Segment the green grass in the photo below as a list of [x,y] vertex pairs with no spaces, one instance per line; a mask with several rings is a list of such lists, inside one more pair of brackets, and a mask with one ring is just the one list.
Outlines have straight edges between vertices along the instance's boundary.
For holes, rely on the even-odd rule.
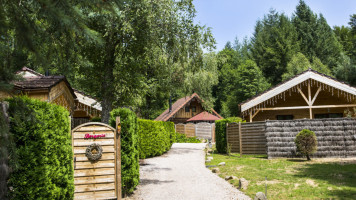
[[[268,199],[277,199],[281,200],[288,199],[356,199],[356,160],[351,160],[343,161],[339,159],[316,159],[308,162],[303,159],[269,159],[265,156],[245,156],[240,157],[238,153],[231,156],[215,154],[212,155],[214,159],[206,165],[216,165],[221,162],[225,162],[226,166],[219,166],[220,171],[219,176],[223,178],[226,176],[235,176],[239,178],[244,178],[250,182],[247,190],[242,190],[244,193],[253,198],[257,192],[265,192],[265,177],[267,177],[267,195]],[[238,187],[238,180],[229,180],[234,186]]]

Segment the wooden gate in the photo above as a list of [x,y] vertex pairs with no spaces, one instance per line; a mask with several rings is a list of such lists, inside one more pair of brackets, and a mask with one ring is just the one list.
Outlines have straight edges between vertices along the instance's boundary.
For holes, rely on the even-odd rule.
[[[86,123],[79,126],[72,130],[72,141],[74,157],[74,182],[75,186],[74,199],[96,200],[99,199],[121,199],[121,176],[120,131],[119,118],[117,124],[118,131],[106,124],[96,122]],[[90,154],[100,158],[99,159],[93,158]],[[101,157],[99,155],[100,150],[102,150]]]

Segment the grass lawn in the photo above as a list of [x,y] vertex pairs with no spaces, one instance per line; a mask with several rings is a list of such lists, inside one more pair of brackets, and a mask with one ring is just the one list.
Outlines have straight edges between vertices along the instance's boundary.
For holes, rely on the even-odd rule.
[[[241,190],[249,196],[253,198],[257,192],[265,192],[265,178],[267,175],[267,194],[268,199],[276,199],[280,200],[289,199],[356,199],[356,159],[317,159],[307,162],[306,159],[272,159],[268,160],[266,156],[251,156],[245,155],[240,158],[239,154],[233,154],[229,156],[215,153],[212,155],[214,159],[206,165],[216,165],[221,162],[225,162],[227,165],[218,167],[220,171],[219,176],[223,178],[226,176],[235,176],[239,178],[244,178],[249,181],[248,190]],[[238,180],[230,180],[230,183],[238,188]]]

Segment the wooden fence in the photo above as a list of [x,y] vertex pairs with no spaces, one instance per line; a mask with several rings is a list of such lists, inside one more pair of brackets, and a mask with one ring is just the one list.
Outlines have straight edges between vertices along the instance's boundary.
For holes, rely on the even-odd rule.
[[202,122],[202,123],[195,124],[191,123],[185,124],[176,124],[175,126],[176,132],[186,134],[187,137],[192,137],[196,136],[197,138],[206,139],[213,139],[211,140],[215,141],[215,124],[213,123],[206,123]]
[[226,131],[226,135],[227,143],[231,148],[231,153],[250,154],[267,154],[267,142],[265,134],[266,129],[265,126],[265,122],[254,122],[252,123],[231,123],[227,125]]

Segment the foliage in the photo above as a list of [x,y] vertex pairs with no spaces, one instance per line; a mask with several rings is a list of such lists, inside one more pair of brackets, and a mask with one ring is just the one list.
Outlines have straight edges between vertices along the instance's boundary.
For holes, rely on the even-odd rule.
[[215,121],[215,126],[216,144],[216,148],[219,153],[226,153],[227,151],[226,131],[226,126],[228,123],[232,123],[234,122],[239,123],[237,122],[242,122],[242,119],[237,117],[229,117],[231,118],[227,118],[220,120]]
[[170,149],[173,143],[173,139],[175,136],[174,123],[172,122],[153,121],[151,120],[139,119],[138,122],[139,127],[138,131],[139,139],[139,157],[142,159],[155,156],[161,155],[166,152]]
[[287,67],[287,72],[282,75],[282,80],[285,80],[294,76],[310,68],[314,70],[327,75],[331,75],[331,72],[327,66],[323,65],[319,59],[315,57],[313,59],[311,64],[308,59],[301,53],[297,53],[291,60],[288,64]]
[[307,129],[304,129],[301,131],[296,135],[295,142],[297,149],[297,151],[304,155],[306,155],[308,161],[309,159],[310,161],[310,154],[311,154],[317,151],[317,140],[316,136],[314,132]]
[[101,118],[99,117],[93,117],[91,120],[91,122],[101,122]]
[[11,192],[11,199],[72,199],[74,192],[74,179],[72,161],[73,161],[70,128],[69,113],[62,107],[49,103],[31,99],[27,97],[16,97],[9,100],[10,131],[13,135],[16,146],[16,155],[18,159],[18,165],[11,174],[9,180],[9,186],[14,188]]
[[309,6],[302,0],[300,1],[296,8],[295,14],[292,19],[292,21],[296,29],[298,36],[298,40],[300,43],[300,49],[303,54],[311,61],[315,57],[319,58],[325,65],[331,69],[335,67],[342,51],[342,48],[330,26],[328,25],[326,20],[321,13],[318,17],[317,15],[313,13]]
[[337,66],[334,70],[335,77],[339,80],[345,81],[346,82],[353,86],[356,86],[356,65],[353,63],[352,62],[350,58],[344,54],[342,54],[340,61],[337,65]]
[[297,41],[297,34],[296,29],[293,25],[288,17],[284,13],[280,14],[274,10],[271,10],[269,14],[264,16],[263,20],[257,21],[254,34],[252,38],[252,49],[251,49],[253,58],[256,63],[261,69],[264,75],[268,80],[268,81],[274,85],[280,83],[282,74],[286,72],[287,64],[291,59],[294,54],[296,54],[299,49],[299,44]]
[[111,112],[110,125],[115,128],[116,124],[116,117],[119,116],[121,123],[121,167],[122,191],[125,195],[133,192],[135,188],[139,183],[139,166],[138,135],[138,125],[137,118],[136,114],[129,109],[125,108],[118,108],[120,109],[115,109]]
[[[298,200],[313,199],[354,199],[354,194],[356,194],[356,187],[355,176],[356,170],[354,160],[350,160],[341,158],[325,159],[320,159],[309,162],[301,159],[288,159],[284,158],[278,159],[267,159],[267,155],[245,155],[233,154],[230,156],[222,154],[214,154],[210,155],[214,158],[206,165],[217,165],[222,162],[226,162],[226,166],[218,166],[220,172],[218,175],[223,179],[228,176],[244,177],[249,183],[248,188],[242,192],[253,198],[257,192],[264,191],[267,183],[267,189],[268,199]],[[228,182],[236,187],[239,187],[239,179],[232,179]],[[267,182],[265,179],[267,176]]]
[[182,133],[178,133],[177,131],[176,136],[176,141],[174,142],[179,143],[201,143],[201,140],[195,137],[188,137],[184,134]]

